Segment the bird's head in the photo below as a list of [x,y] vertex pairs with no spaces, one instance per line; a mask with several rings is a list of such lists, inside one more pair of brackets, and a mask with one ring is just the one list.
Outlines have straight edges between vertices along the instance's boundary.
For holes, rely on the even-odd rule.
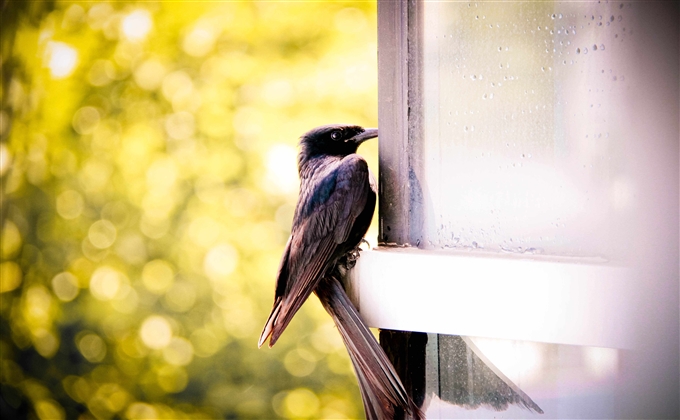
[[345,156],[355,153],[359,145],[363,142],[367,140],[378,136],[378,129],[374,128],[365,128],[353,125],[333,124],[315,128],[309,131],[302,136],[300,142],[301,148],[300,161],[322,155]]

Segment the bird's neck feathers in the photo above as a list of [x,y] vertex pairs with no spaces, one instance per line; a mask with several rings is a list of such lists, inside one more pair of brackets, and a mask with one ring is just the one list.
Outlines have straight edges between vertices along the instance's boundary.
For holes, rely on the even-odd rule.
[[298,168],[300,179],[303,181],[310,179],[316,174],[323,172],[331,165],[336,162],[342,160],[343,156],[339,156],[323,154],[306,155],[302,151],[298,157]]
[[324,169],[327,165],[341,160],[348,155],[356,152],[356,147],[352,148],[345,145],[335,148],[330,145],[319,146],[310,142],[302,141],[300,145],[300,152],[298,156],[298,169],[301,180],[307,178],[320,169]]

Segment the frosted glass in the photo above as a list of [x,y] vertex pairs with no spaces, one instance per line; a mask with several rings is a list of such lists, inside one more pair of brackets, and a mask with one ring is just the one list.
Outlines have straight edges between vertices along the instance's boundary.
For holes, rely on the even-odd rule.
[[633,105],[642,96],[650,96],[649,80],[637,64],[643,40],[637,33],[647,22],[640,22],[634,10],[639,4],[572,2],[424,2],[423,7],[423,97],[424,171],[422,179],[426,248],[478,248],[516,253],[563,255],[625,260],[634,232],[626,227],[636,222],[636,198],[645,176],[635,162],[635,149],[646,141],[641,132],[652,135],[660,129],[651,121],[637,121],[631,130]]

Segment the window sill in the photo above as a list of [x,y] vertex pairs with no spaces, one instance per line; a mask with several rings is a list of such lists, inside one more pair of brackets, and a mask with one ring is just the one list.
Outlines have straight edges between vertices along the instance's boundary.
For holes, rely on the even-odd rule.
[[368,325],[376,328],[577,345],[629,349],[633,347],[634,339],[636,285],[630,269],[609,264],[573,259],[552,260],[542,256],[486,255],[462,251],[428,251],[410,248],[379,248],[363,252],[350,276],[350,294]]

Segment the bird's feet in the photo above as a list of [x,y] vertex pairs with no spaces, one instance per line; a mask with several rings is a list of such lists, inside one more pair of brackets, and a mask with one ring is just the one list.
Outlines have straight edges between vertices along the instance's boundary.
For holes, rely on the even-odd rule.
[[356,262],[360,256],[360,249],[361,248],[357,247],[347,253],[344,257],[344,267],[348,270],[352,269],[356,264]]
[[364,243],[369,246],[371,245],[364,239],[363,238],[359,244],[356,247],[345,254],[340,260],[340,264],[347,270],[352,269],[356,264],[356,262],[360,256],[361,247],[362,243]]

